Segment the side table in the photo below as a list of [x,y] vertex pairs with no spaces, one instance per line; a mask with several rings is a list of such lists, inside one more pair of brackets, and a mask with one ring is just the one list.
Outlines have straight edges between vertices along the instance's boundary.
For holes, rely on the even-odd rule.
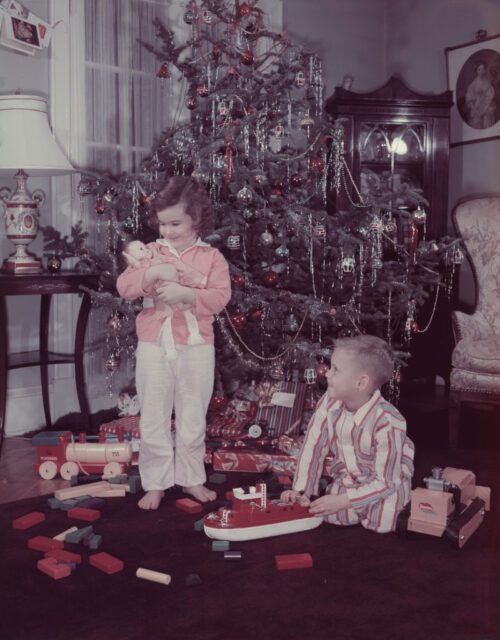
[[[84,370],[84,341],[87,322],[91,307],[91,296],[80,289],[81,284],[90,289],[97,289],[99,275],[72,271],[61,271],[54,274],[49,273],[33,274],[13,274],[0,272],[0,452],[4,436],[7,387],[7,376],[10,369],[40,366],[42,395],[46,426],[50,428],[52,424],[50,412],[48,381],[48,365],[70,363],[74,363],[76,388],[80,410],[88,427],[91,427],[88,401],[86,396]],[[6,296],[22,296],[25,295],[41,295],[39,330],[39,350],[16,353],[9,353],[8,326]],[[49,318],[52,294],[82,293],[82,298],[77,321],[73,353],[57,353],[48,350]]]

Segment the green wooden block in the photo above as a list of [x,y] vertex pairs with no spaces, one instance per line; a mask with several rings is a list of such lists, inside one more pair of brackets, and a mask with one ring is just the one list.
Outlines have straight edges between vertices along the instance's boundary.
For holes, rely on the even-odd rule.
[[128,477],[128,481],[130,488],[130,493],[134,494],[137,493],[142,490],[142,485],[141,480],[139,475],[129,475]]
[[89,548],[92,549],[98,549],[102,542],[102,536],[100,535],[95,534],[92,538],[89,543]]
[[52,497],[48,499],[48,505],[49,505],[51,509],[59,509],[62,501],[54,497]]
[[225,482],[227,478],[226,474],[220,473],[213,473],[209,476],[208,481],[212,483],[221,484]]
[[65,500],[61,501],[60,506],[59,508],[64,511],[68,511],[77,505],[78,501],[76,498],[72,498]]
[[197,531],[203,531],[204,529],[204,519],[202,518],[194,523],[194,529]]
[[230,545],[229,541],[223,540],[213,540],[212,543],[212,551],[224,551],[229,550]]
[[112,484],[122,484],[128,481],[128,476],[125,474],[119,474],[108,479],[108,481]]
[[93,526],[89,524],[89,526],[79,529],[66,535],[65,542],[76,544],[79,544],[83,539],[86,536],[93,531]]

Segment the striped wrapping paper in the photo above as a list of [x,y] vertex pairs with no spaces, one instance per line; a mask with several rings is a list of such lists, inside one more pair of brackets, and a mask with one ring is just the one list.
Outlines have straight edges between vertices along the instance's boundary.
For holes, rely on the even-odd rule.
[[301,382],[283,381],[277,384],[276,391],[283,393],[294,394],[293,406],[291,408],[274,404],[267,404],[258,408],[255,421],[258,425],[262,421],[266,423],[265,430],[270,437],[278,437],[284,434],[290,435],[299,433],[302,421],[306,391],[306,384]]

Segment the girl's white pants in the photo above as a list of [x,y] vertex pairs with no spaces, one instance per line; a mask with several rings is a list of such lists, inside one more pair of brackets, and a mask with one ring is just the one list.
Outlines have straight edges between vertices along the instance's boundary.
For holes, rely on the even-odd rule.
[[[167,360],[163,347],[158,343],[139,341],[136,354],[136,386],[141,408],[139,466],[143,488],[147,491],[155,489],[164,490],[176,484],[186,487],[205,483],[206,477],[204,464],[205,446],[206,414],[213,390],[215,358],[213,344],[190,346],[176,346],[178,356],[173,360]],[[171,422],[173,407],[175,411],[175,447],[172,439]]]

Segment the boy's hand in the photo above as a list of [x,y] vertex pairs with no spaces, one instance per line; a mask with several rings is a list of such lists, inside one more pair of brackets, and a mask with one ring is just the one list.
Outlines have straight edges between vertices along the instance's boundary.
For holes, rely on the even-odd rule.
[[340,510],[348,508],[350,505],[349,499],[346,493],[334,495],[325,495],[313,501],[310,506],[309,512],[314,515],[319,515],[324,517],[335,513]]
[[307,507],[311,504],[309,498],[301,493],[297,491],[293,490],[286,490],[281,493],[280,500],[286,503],[297,503],[302,506]]

